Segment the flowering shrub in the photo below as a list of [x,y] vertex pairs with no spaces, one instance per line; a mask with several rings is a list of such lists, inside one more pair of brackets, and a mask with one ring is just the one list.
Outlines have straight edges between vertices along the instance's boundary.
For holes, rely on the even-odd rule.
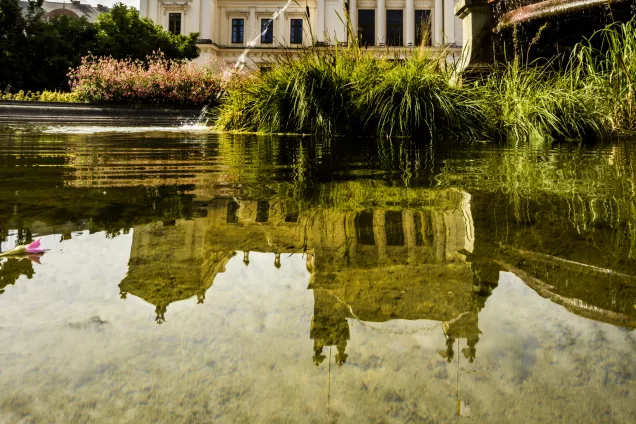
[[212,62],[203,67],[194,63],[166,59],[161,51],[148,56],[146,61],[125,59],[119,60],[108,57],[97,57],[90,55],[83,58],[81,64],[69,73],[69,83],[72,93],[76,94],[80,100],[90,102],[104,102],[134,104],[174,104],[197,105],[216,103],[222,88],[224,77],[224,66],[219,62]]

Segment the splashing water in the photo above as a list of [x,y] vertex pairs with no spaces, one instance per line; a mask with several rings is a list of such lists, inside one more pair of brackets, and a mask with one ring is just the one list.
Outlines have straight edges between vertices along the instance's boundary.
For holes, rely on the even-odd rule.
[[279,10],[275,12],[272,16],[271,20],[262,31],[258,32],[253,38],[248,41],[246,49],[242,53],[237,60],[234,66],[234,69],[241,71],[245,65],[247,55],[250,49],[256,46],[258,39],[265,34],[275,19],[289,7],[293,0],[288,0],[286,4]]

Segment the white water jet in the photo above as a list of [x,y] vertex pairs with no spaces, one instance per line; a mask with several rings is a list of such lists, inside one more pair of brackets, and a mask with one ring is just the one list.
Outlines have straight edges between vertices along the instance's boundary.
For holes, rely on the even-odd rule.
[[272,16],[271,21],[266,25],[265,29],[259,32],[258,29],[252,35],[257,34],[247,42],[247,47],[239,57],[234,65],[234,70],[242,70],[245,65],[246,58],[248,53],[250,49],[256,46],[258,39],[264,35],[277,17],[287,9],[292,2],[292,0],[288,0],[286,4],[279,10],[275,12]]

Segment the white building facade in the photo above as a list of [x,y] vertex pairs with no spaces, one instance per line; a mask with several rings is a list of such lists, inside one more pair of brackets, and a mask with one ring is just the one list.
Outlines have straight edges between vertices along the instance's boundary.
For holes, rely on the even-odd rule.
[[282,51],[315,44],[334,45],[348,42],[345,13],[345,7],[349,10],[354,35],[367,47],[385,50],[403,50],[416,47],[423,43],[432,47],[451,46],[460,49],[462,42],[462,21],[454,15],[454,0],[340,0],[308,0],[304,1],[258,0],[140,0],[140,15],[151,19],[169,31],[182,34],[199,33],[200,60],[217,57],[228,62],[235,62],[249,45],[248,61],[258,63]]

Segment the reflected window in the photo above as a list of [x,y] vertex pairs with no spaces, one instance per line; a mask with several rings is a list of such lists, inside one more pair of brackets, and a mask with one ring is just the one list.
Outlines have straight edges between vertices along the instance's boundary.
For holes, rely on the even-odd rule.
[[226,222],[232,224],[237,224],[239,220],[238,217],[238,212],[239,206],[237,202],[232,201],[228,203],[227,208],[227,217]]
[[291,223],[295,223],[298,222],[299,214],[296,212],[292,212],[294,213],[290,213],[286,214],[285,218],[285,222]]
[[358,35],[361,46],[375,46],[375,10],[364,10],[358,9]]
[[365,245],[375,245],[375,241],[373,229],[373,213],[369,211],[367,212],[362,212],[357,214],[355,219],[355,223],[357,239],[358,244]]
[[257,207],[256,222],[261,222],[263,223],[268,221],[269,215],[269,210],[270,206],[268,201],[258,201],[257,203]]
[[402,221],[402,211],[389,211],[385,213],[385,224],[387,243],[388,246],[404,246],[404,235]]
[[418,212],[413,215],[414,222],[415,234],[415,238],[416,246],[423,246],[424,244],[424,238],[422,224],[422,218],[421,214]]

